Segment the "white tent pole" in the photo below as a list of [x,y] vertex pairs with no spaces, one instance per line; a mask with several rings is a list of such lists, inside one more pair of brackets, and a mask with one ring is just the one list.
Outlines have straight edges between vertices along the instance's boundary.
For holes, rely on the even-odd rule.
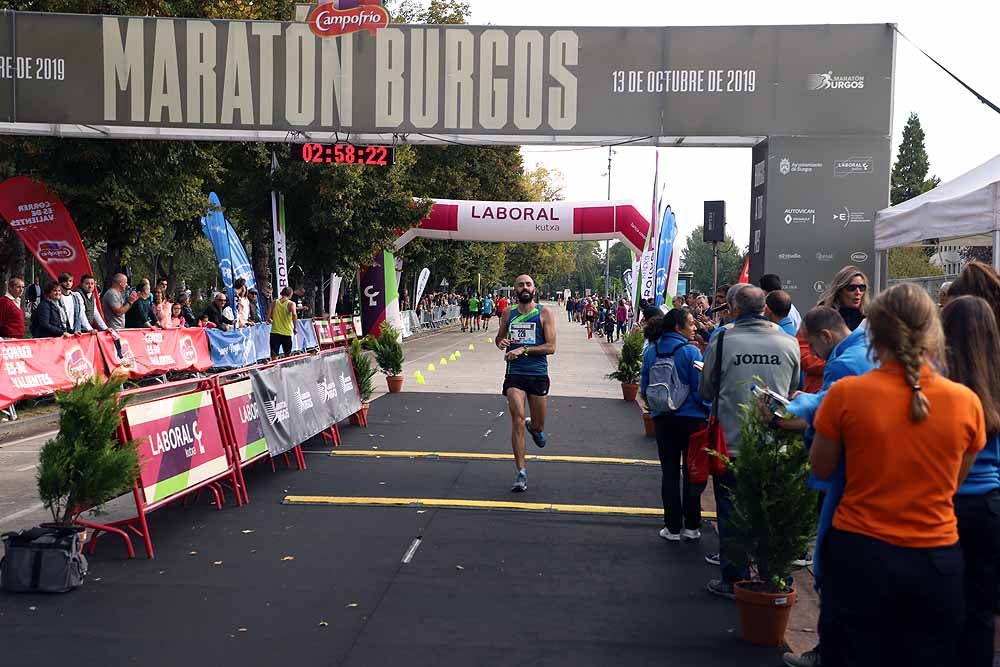
[[876,251],[875,256],[875,265],[874,288],[875,296],[883,289],[882,260],[883,254],[887,251]]
[[1000,273],[1000,230],[993,230],[993,250],[992,254],[994,270]]

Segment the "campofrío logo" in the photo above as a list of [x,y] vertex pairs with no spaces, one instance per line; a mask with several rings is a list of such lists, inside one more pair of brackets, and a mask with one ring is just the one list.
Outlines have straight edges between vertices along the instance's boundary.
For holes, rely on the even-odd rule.
[[90,361],[86,356],[81,347],[78,345],[72,347],[66,352],[64,369],[67,376],[75,383],[85,381],[94,375],[94,368]]
[[823,73],[809,74],[807,81],[809,90],[815,91],[826,90],[859,90],[864,88],[865,80],[865,76],[857,74],[844,75],[838,74],[834,74],[832,70]]
[[367,30],[374,36],[379,29],[389,26],[389,16],[379,0],[337,0],[322,4],[315,8],[311,14],[308,22],[313,33],[320,37],[335,37],[363,30]]
[[59,239],[54,241],[40,241],[38,244],[38,255],[39,259],[49,262],[68,262],[76,259],[76,252],[72,245],[65,241]]

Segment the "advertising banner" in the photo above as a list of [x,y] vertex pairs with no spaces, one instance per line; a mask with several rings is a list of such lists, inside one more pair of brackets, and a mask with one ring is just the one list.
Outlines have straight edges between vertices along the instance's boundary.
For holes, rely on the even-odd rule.
[[130,436],[139,442],[137,449],[141,472],[141,483],[146,503],[151,504],[175,495],[226,472],[229,467],[210,391],[202,391],[126,407],[124,412]]
[[293,351],[298,352],[318,348],[319,344],[312,319],[298,319],[295,334],[293,338]]
[[326,395],[332,411],[335,423],[341,421],[360,410],[362,406],[359,392],[355,382],[355,378],[348,353],[342,351],[322,354],[318,358],[325,370],[325,380],[328,384]]
[[261,422],[262,418],[262,412],[254,396],[250,379],[222,385],[222,391],[231,417],[230,421],[234,432],[235,443],[238,449],[240,461],[246,462],[267,451],[267,446]]
[[272,192],[272,227],[274,244],[275,278],[277,285],[276,296],[280,296],[282,289],[289,286],[287,261],[286,254],[287,243],[284,198],[283,194]]
[[330,427],[335,421],[334,405],[338,391],[335,378],[329,376],[320,356],[311,356],[267,368],[250,370],[253,392],[258,404],[263,410],[264,418],[261,422],[268,449],[272,456],[280,455]]
[[334,343],[330,330],[330,324],[329,320],[313,319],[313,326],[318,342],[321,347],[331,345]]
[[[381,324],[386,318],[386,271],[383,266],[383,252],[378,252],[373,264],[360,267],[360,292],[359,297],[361,305],[361,329],[357,331],[359,336],[372,335],[378,336]],[[394,270],[391,263],[388,270]]]
[[123,329],[116,331],[119,338],[117,348],[110,332],[100,332],[97,336],[102,354],[110,370],[114,371],[121,367],[127,369],[132,379],[174,371],[205,371],[213,366],[206,329],[194,328],[177,329]]
[[600,240],[615,238],[622,241],[635,251],[641,251],[649,231],[649,223],[632,202],[623,201],[575,202],[505,202],[450,200],[436,199],[430,212],[420,225],[406,231],[394,244],[398,250],[415,237],[461,240],[536,242]]
[[55,279],[63,272],[71,273],[78,285],[83,274],[92,274],[90,262],[75,225],[64,205],[48,187],[24,176],[16,176],[0,183],[0,214],[50,276]]
[[272,325],[261,323],[253,326],[225,331],[217,329],[204,329],[207,335],[213,368],[235,368],[251,365],[262,360],[270,359],[269,336]]
[[18,340],[0,340],[0,363],[2,367],[0,374],[0,410],[22,399],[50,395],[59,390],[68,390],[81,381],[96,375],[103,379],[105,375],[96,338],[92,334],[73,338],[49,338]]
[[623,271],[622,277],[624,289],[624,294],[630,297],[634,294],[634,273],[632,268],[628,268]]
[[157,137],[232,140],[234,131],[265,131],[281,140],[287,132],[324,132],[348,134],[356,141],[384,140],[394,134],[496,137],[544,136],[553,140],[607,137],[668,138],[691,136],[722,137],[817,134],[890,136],[894,33],[888,24],[682,27],[518,27],[451,25],[392,25],[333,38],[316,36],[310,23],[6,12],[0,18],[0,32],[10,43],[10,57],[0,60],[0,79],[17,81],[16,97],[0,101],[0,109],[17,123],[56,123],[75,131],[118,135],[120,126],[172,130]]
[[[256,289],[256,284],[252,265],[237,234],[220,209],[222,204],[215,192],[209,194],[210,204],[215,208],[201,218],[201,228],[212,244],[219,264],[222,278],[228,297],[228,303],[235,309],[235,303],[233,286],[236,278],[245,278],[248,289]],[[251,306],[259,309],[259,304],[251,304]]]
[[657,246],[655,276],[655,298],[654,305],[658,307],[663,305],[665,296],[667,292],[671,268],[670,264],[674,254],[674,245],[677,233],[676,220],[670,206],[666,206],[661,223],[659,239]]
[[426,267],[421,270],[419,275],[413,305],[415,310],[418,306],[425,290],[428,281],[430,276],[430,269]]
[[640,298],[651,302],[654,298],[655,292],[656,255],[655,250],[647,250],[642,253],[641,258],[641,271]]

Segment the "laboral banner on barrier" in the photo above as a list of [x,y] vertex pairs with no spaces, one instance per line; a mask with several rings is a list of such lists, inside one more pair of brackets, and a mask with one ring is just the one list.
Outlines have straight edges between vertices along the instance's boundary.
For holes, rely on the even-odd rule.
[[235,441],[239,454],[240,461],[246,462],[267,451],[267,446],[262,425],[262,411],[253,394],[252,384],[250,380],[243,380],[221,386],[226,403]]
[[97,341],[93,335],[71,338],[49,338],[0,341],[0,408],[5,408],[14,403],[25,398],[50,395],[57,391],[70,389],[76,384],[95,375],[103,379],[104,372]]
[[137,450],[141,472],[141,483],[146,503],[154,503],[182,492],[226,472],[229,467],[210,391],[202,391],[126,407],[124,413],[130,436],[138,442]]
[[131,378],[136,378],[175,371],[203,371],[213,367],[206,329],[196,328],[175,329],[123,329],[116,331],[119,338],[117,347],[110,332],[101,332],[97,336],[103,356],[110,370],[114,371],[121,367],[128,371]]
[[64,205],[50,188],[25,176],[16,176],[0,183],[0,214],[50,276],[55,279],[63,272],[71,273],[78,284],[82,275],[92,273],[90,262],[75,225]]
[[273,456],[280,455],[330,427],[336,420],[331,399],[337,392],[336,378],[330,378],[318,356],[310,356],[266,368],[251,370],[253,393],[265,416],[261,422],[269,453]]
[[234,368],[251,365],[262,360],[270,359],[269,337],[272,325],[261,323],[253,326],[225,331],[217,329],[206,329],[211,357],[212,366],[216,368]]

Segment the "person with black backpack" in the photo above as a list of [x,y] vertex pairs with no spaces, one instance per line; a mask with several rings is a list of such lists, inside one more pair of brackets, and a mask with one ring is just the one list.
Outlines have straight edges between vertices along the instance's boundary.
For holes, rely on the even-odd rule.
[[654,422],[658,453],[662,471],[661,493],[664,510],[664,527],[658,534],[667,541],[700,540],[701,507],[700,496],[705,487],[691,484],[687,467],[687,452],[690,435],[706,424],[708,410],[698,391],[700,376],[694,362],[702,362],[702,354],[693,342],[697,334],[697,325],[691,312],[687,307],[669,310],[661,319],[662,332],[656,343],[648,345],[643,356],[640,391],[648,406]]

